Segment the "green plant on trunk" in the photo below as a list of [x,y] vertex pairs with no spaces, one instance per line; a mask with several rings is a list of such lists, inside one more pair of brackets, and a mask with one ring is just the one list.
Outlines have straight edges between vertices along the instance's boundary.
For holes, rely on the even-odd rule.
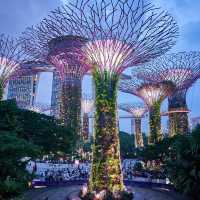
[[81,80],[70,80],[65,82],[64,82],[62,87],[61,106],[61,118],[64,124],[68,127],[73,131],[73,133],[78,135],[80,134],[81,122]]
[[141,118],[136,118],[134,119],[135,123],[135,146],[136,148],[140,148],[144,147],[143,136],[142,137],[141,126]]
[[3,85],[0,80],[0,102],[3,98],[3,92],[4,90]]
[[63,82],[61,96],[61,104],[60,113],[61,119],[63,123],[67,128],[71,130],[72,133],[74,138],[76,138],[76,144],[73,148],[73,155],[76,156],[77,152],[79,155],[79,152],[82,148],[81,128],[81,79],[77,78],[78,79],[65,78],[67,79]]
[[105,190],[112,193],[116,192],[120,192],[124,190],[124,186],[123,181],[121,167],[120,155],[119,134],[117,123],[117,115],[116,111],[117,107],[116,103],[117,93],[117,88],[119,77],[116,73],[111,75],[105,71],[102,73],[94,70],[93,74],[95,85],[95,96],[96,94],[95,103],[96,108],[95,119],[95,132],[94,137],[93,152],[92,169],[90,178],[89,183],[89,191],[98,191]]
[[[189,130],[188,110],[186,100],[186,91],[188,90],[179,90],[181,91],[177,91],[169,98],[168,103],[169,101],[168,109],[170,113],[171,110],[171,113],[169,115],[169,133],[170,137],[172,137],[178,134],[187,134]],[[181,111],[182,109],[182,113]]]
[[149,143],[151,144],[159,142],[161,139],[162,141],[163,136],[161,130],[161,122],[160,109],[161,103],[162,102],[158,101],[154,103],[149,110],[149,127],[150,125]]

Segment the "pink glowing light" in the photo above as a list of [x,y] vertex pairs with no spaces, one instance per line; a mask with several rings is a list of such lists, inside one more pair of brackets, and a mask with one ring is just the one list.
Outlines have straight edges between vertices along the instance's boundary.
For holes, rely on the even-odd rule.
[[131,58],[133,50],[130,46],[123,42],[115,40],[111,40],[107,39],[109,40],[98,40],[94,42],[90,42],[86,44],[86,46],[83,51],[85,51],[88,58],[90,62],[94,64],[94,66],[97,66],[101,72],[107,71],[111,74],[116,73],[120,74],[123,70],[125,68],[131,65]]

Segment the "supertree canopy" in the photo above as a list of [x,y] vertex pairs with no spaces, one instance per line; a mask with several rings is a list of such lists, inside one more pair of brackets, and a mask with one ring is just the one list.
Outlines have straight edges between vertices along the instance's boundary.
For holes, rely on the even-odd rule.
[[183,134],[188,133],[188,117],[187,115],[189,111],[187,106],[186,99],[186,95],[188,88],[192,86],[192,85],[200,76],[200,52],[196,52],[185,52],[175,53],[163,56],[148,63],[141,67],[136,73],[134,72],[137,77],[156,82],[163,81],[171,81],[175,86],[175,90],[173,94],[168,99],[168,104],[169,126],[169,136],[173,136],[176,134]]
[[40,26],[36,27],[36,31],[28,30],[24,37],[25,41],[25,49],[33,55],[36,56],[41,54],[41,47],[47,47],[48,35],[55,37],[63,35],[72,35],[79,38],[87,38],[87,41],[81,50],[86,58],[88,62],[92,64],[92,72],[95,84],[95,104],[96,108],[95,121],[95,130],[92,168],[89,183],[89,192],[95,191],[99,192],[105,189],[105,193],[110,192],[113,194],[120,193],[124,190],[120,158],[118,132],[116,114],[116,107],[117,87],[119,76],[123,70],[134,65],[141,64],[161,55],[170,49],[174,45],[177,36],[178,28],[176,23],[173,18],[168,13],[161,11],[150,4],[146,4],[143,0],[129,0],[125,1],[113,0],[104,0],[100,1],[96,0],[76,0],[69,4],[57,9],[52,12],[47,19],[44,19]]
[[20,76],[33,75],[43,72],[52,72],[56,69],[55,68],[54,66],[49,64],[49,63],[37,60],[30,60],[32,61],[28,61],[20,63],[20,69],[19,74]]
[[[148,110],[146,106],[144,104],[140,103],[123,103],[118,105],[119,109],[123,110],[130,113],[134,118],[135,136],[135,147],[138,148],[144,147],[143,136],[142,137],[141,126],[141,120],[144,116],[144,115]],[[131,124],[132,125],[133,127],[133,124]],[[130,122],[132,123],[132,121]]]
[[[66,125],[72,130],[75,135],[80,135],[81,131],[81,84],[84,74],[88,71],[89,67],[83,55],[82,46],[86,43],[86,39],[80,36],[68,35],[67,36],[68,32],[62,32],[61,34],[61,29],[58,28],[62,25],[62,20],[63,19],[59,18],[51,24],[51,19],[45,19],[42,21],[40,26],[33,28],[34,27],[29,28],[23,33],[23,37],[20,38],[24,50],[28,55],[32,55],[33,58],[42,60],[47,61],[56,67],[57,71],[59,72],[62,83],[61,94],[60,117],[65,125]],[[54,26],[58,27],[55,32],[55,34],[51,34],[54,30]],[[36,43],[33,47],[31,43]],[[33,53],[38,50],[37,54]]]
[[170,81],[156,82],[150,82],[139,79],[133,76],[132,80],[122,80],[120,83],[119,89],[123,92],[133,94],[143,99],[146,104],[147,104],[149,111],[149,126],[150,130],[149,139],[149,143],[155,143],[161,140],[163,136],[161,132],[161,121],[160,110],[161,104],[165,98],[171,95],[174,89],[174,85]]
[[89,117],[88,115],[92,110],[94,106],[94,101],[92,97],[88,95],[84,94],[82,98],[82,105],[81,103],[83,116],[82,125],[82,135],[84,139],[88,139],[89,135]]
[[73,130],[76,134],[80,134],[81,128],[81,118],[80,120],[81,112],[81,83],[83,75],[89,70],[88,66],[85,61],[81,48],[86,41],[84,38],[73,36],[67,36],[63,37],[59,37],[50,41],[49,45],[49,49],[48,60],[55,65],[60,75],[62,81],[61,100],[61,119],[63,119],[65,124],[69,125]]
[[3,34],[0,34],[0,99],[2,99],[3,95],[3,90],[7,83],[10,78],[16,75],[20,68],[20,63],[23,59],[22,48],[21,50],[20,45],[17,41],[17,40]]

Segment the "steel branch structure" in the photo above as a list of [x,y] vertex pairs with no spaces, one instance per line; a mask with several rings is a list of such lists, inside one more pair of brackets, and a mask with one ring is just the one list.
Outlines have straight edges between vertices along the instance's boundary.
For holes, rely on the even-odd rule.
[[149,110],[149,126],[150,128],[149,143],[155,143],[162,139],[161,126],[160,107],[163,100],[167,97],[171,95],[174,89],[174,85],[170,82],[168,81],[160,82],[154,83],[156,82],[150,82],[139,79],[133,76],[132,80],[122,80],[120,83],[119,89],[123,92],[132,94],[142,98],[147,105]]
[[140,103],[122,103],[124,104],[119,104],[118,107],[120,109],[130,113],[134,118],[134,122],[132,119],[131,121],[132,131],[133,129],[133,125],[135,128],[135,147],[138,148],[144,147],[143,136],[142,137],[141,126],[141,120],[144,116],[144,115],[148,110],[146,106],[144,104]]
[[[73,62],[78,59],[78,63],[85,66],[91,65],[95,86],[95,104],[96,108],[95,121],[95,139],[93,151],[93,161],[89,185],[89,191],[101,191],[106,189],[106,193],[110,192],[114,195],[121,193],[124,189],[120,160],[118,131],[117,124],[116,104],[117,88],[119,77],[123,70],[134,65],[138,65],[146,62],[163,54],[171,48],[175,43],[178,32],[178,27],[172,16],[150,4],[145,3],[143,0],[104,0],[100,1],[96,0],[76,0],[71,3],[55,10],[35,28],[30,28],[23,34],[21,39],[26,52],[36,58],[47,59],[54,62],[62,75],[63,69],[62,65],[66,65],[67,61],[72,59],[65,59],[65,62],[61,61],[66,52],[58,50],[60,46],[65,47],[69,47],[65,41],[63,46],[61,41],[67,40],[64,36],[72,38],[79,50],[70,47],[70,53],[66,55],[73,55]],[[50,42],[53,38],[57,38],[52,52]],[[83,45],[77,45],[77,42],[82,42]],[[69,107],[69,104],[64,106]]]
[[176,89],[172,96],[169,97],[168,102],[169,126],[169,134],[171,137],[177,134],[184,134],[188,133],[188,117],[187,115],[189,111],[187,107],[186,99],[186,95],[187,91],[192,85],[200,76],[200,52],[191,51],[193,52],[185,52],[175,53],[163,56],[148,63],[142,66],[137,72],[133,72],[137,77],[156,82],[165,81],[171,81],[175,85]]
[[82,112],[83,116],[82,121],[82,134],[83,138],[87,140],[89,136],[89,118],[88,114],[93,110],[94,105],[94,101],[91,96],[84,94],[82,98]]
[[[55,66],[60,76],[62,82],[61,87],[61,96],[60,113],[60,117],[67,126],[72,130],[75,135],[80,135],[81,129],[81,85],[82,79],[85,73],[89,70],[89,66],[86,62],[86,60],[83,54],[82,47],[87,40],[82,37],[75,36],[71,35],[67,35],[67,31],[63,36],[57,28],[57,35],[52,35],[50,30],[54,30],[54,25],[58,26],[59,28],[59,23],[62,23],[62,20],[58,18],[55,24],[49,24],[52,20],[46,20],[41,23],[42,28],[41,30],[38,26],[35,30],[32,26],[32,29],[27,29],[23,39],[21,38],[22,45],[26,53],[33,56],[33,58],[42,60],[47,61]],[[26,47],[33,44],[31,43],[36,41],[33,39],[36,35],[40,38],[35,44],[33,48],[36,50],[38,46],[36,45],[41,45],[42,50],[39,55],[35,56],[32,48],[29,53],[29,48]],[[33,38],[26,39],[32,35]],[[45,38],[41,37],[45,33]],[[47,30],[50,32],[46,32]],[[46,22],[47,24],[43,23]],[[32,30],[32,32],[29,31]]]
[[16,39],[10,37],[3,34],[1,34],[0,37],[0,99],[2,99],[3,95],[3,90],[7,83],[10,78],[16,76],[20,68],[20,62],[22,62],[24,58],[24,54],[23,56],[22,50],[19,43],[18,43]]

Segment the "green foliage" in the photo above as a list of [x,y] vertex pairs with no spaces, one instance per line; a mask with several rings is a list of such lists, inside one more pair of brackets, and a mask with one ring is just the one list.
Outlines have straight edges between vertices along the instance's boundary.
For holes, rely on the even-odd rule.
[[141,162],[136,162],[134,166],[134,171],[142,171],[143,170],[143,166]]
[[135,138],[133,134],[129,134],[125,132],[120,131],[119,135],[120,139],[120,150],[122,158],[135,158],[135,141],[134,143]]
[[157,101],[159,102],[154,103],[154,104],[151,108],[149,114],[150,133],[149,136],[149,143],[152,144],[156,143],[162,139],[161,127],[161,123],[160,110],[161,102]]
[[195,198],[199,197],[200,191],[200,127],[197,127],[191,135],[187,136],[177,136],[173,143],[170,146],[170,152],[166,157],[166,161],[165,159],[167,173],[169,177],[170,180],[179,191],[183,193],[191,196]]
[[148,145],[148,136],[144,133],[142,133],[143,139],[144,147]]
[[31,178],[29,174],[25,172],[25,168],[26,162],[22,160],[22,158],[27,157],[30,159],[36,157],[39,153],[39,148],[31,143],[30,143],[25,140],[18,137],[15,133],[11,132],[6,132],[8,133],[1,133],[0,136],[0,170],[0,196],[4,197],[8,197],[14,195],[16,195],[22,191],[27,185],[27,181]]
[[3,96],[4,88],[1,82],[1,79],[0,82],[0,102],[2,100]]
[[51,153],[56,154],[59,152],[67,153],[71,153],[72,148],[75,142],[75,138],[73,136],[71,131],[64,126],[63,125],[59,125],[57,121],[53,118],[45,115],[25,110],[18,110],[18,119],[22,122],[22,130],[20,133],[20,137],[24,138],[29,141],[43,148],[42,149],[43,154],[47,154]]
[[174,140],[169,138],[165,138],[160,142],[159,142],[156,144],[152,144],[148,145],[143,149],[139,151],[137,151],[137,156],[144,160],[145,162],[154,160],[158,160],[162,162],[165,158],[165,157],[169,152],[168,150],[170,146],[173,141]]
[[191,134],[185,135],[177,135],[172,138],[165,138],[160,142],[156,144],[147,146],[144,150],[139,152],[138,154],[145,162],[149,160],[159,160],[163,165],[168,177],[175,187],[178,190],[183,193],[192,196],[195,200],[199,196],[200,192],[200,126],[197,126]]
[[77,137],[78,140],[81,133],[81,79],[74,79],[76,80],[72,80],[68,81],[62,85],[61,98],[61,110],[60,108],[61,119],[62,121],[68,129],[70,129],[73,135]]
[[27,187],[27,184],[31,177],[25,170],[26,162],[25,160],[33,159],[42,155],[52,153],[61,153],[59,152],[67,153],[71,153],[71,147],[73,144],[73,138],[71,132],[63,126],[59,125],[57,121],[50,117],[29,111],[22,110],[17,108],[15,101],[0,101],[0,198],[6,199],[7,198],[20,193],[23,189]]
[[109,192],[120,191],[124,189],[120,164],[120,153],[119,138],[117,118],[116,110],[117,108],[116,102],[117,94],[118,75],[116,74],[111,75],[106,70],[104,73],[100,73],[94,70],[93,75],[95,83],[95,96],[96,94],[95,103],[96,107],[95,120],[95,130],[93,147],[93,151],[92,172],[90,177],[89,186],[90,191],[100,191],[106,188]]
[[47,154],[51,153],[55,154],[58,152],[62,152],[66,154],[72,153],[71,152],[75,142],[75,139],[71,131],[64,126],[60,125],[59,121],[56,120],[52,117],[26,110],[22,110],[17,108],[15,101],[9,100],[11,101],[0,101],[0,116],[1,114],[0,123],[0,133],[7,131],[14,131],[19,137],[24,139],[29,142],[33,143],[41,148],[43,154]]

